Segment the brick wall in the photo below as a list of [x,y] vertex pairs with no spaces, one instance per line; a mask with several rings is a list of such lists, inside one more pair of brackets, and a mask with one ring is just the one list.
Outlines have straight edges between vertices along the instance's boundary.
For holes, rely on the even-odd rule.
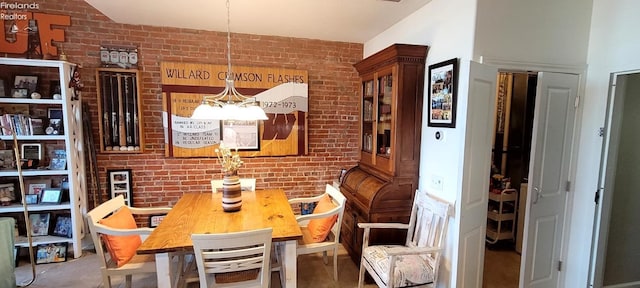
[[[102,196],[106,195],[106,169],[130,168],[133,172],[134,206],[158,206],[173,205],[183,193],[193,191],[209,191],[211,177],[220,177],[219,168],[214,158],[165,158],[164,153],[164,137],[161,120],[162,106],[161,85],[159,63],[164,61],[199,62],[226,65],[226,32],[217,32],[136,25],[127,25],[115,23],[82,0],[40,1],[40,12],[71,15],[72,26],[66,28],[66,41],[62,46],[70,61],[82,65],[80,70],[85,87],[82,93],[82,100],[90,105],[94,139],[98,140],[95,70],[99,65],[99,45],[136,45],[139,51],[144,125],[143,129],[146,145],[144,154],[97,154]],[[358,97],[359,83],[357,71],[351,66],[362,58],[363,44],[243,34],[231,34],[232,65],[277,67],[306,70],[309,74],[309,152],[308,156],[244,158],[245,165],[239,172],[242,177],[256,177],[258,188],[284,188],[289,197],[313,195],[324,191],[324,185],[336,179],[341,168],[355,165],[358,155]],[[89,191],[89,208],[93,208],[94,192]]]

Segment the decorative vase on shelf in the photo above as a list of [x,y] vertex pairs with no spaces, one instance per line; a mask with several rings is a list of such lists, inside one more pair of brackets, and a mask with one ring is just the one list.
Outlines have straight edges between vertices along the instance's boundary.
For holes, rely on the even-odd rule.
[[231,172],[225,173],[223,180],[222,197],[222,207],[225,212],[233,212],[241,210],[242,203],[241,186],[239,177],[236,171]]

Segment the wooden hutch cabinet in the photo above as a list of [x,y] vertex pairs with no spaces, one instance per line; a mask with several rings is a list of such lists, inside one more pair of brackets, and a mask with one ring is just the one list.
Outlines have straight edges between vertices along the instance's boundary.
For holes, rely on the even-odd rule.
[[[357,223],[370,222],[397,222],[408,223],[413,199],[418,183],[420,152],[425,61],[428,46],[395,44],[353,65],[362,79],[361,126],[360,159],[358,165],[348,170],[339,188],[347,198],[341,236],[342,242],[354,262],[359,263],[361,251],[363,230],[357,227]],[[396,231],[374,231],[370,236],[370,244],[390,243],[402,244],[406,234]]]

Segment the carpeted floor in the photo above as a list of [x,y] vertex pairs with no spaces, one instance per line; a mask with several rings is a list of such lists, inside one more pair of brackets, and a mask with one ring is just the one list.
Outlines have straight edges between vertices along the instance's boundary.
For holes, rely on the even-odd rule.
[[518,287],[519,281],[519,273],[521,257],[512,247],[513,246],[494,246],[485,248],[484,268],[483,287],[486,288],[513,288]]
[[[99,270],[97,255],[91,251],[84,251],[83,256],[76,259],[70,258],[68,262],[36,265],[36,281],[28,287],[36,288],[55,287],[78,288],[103,287]],[[343,248],[339,254],[339,282],[334,282],[332,278],[332,264],[324,265],[321,255],[301,255],[298,259],[298,287],[311,288],[328,288],[357,287],[358,269]],[[517,287],[518,279],[520,255],[510,249],[486,249],[485,254],[484,288],[504,288]],[[16,270],[16,281],[18,285],[24,285],[31,280],[31,267],[24,256]],[[157,286],[155,276],[151,274],[134,276],[133,288],[152,288]],[[278,273],[273,273],[271,287],[280,288]],[[117,278],[112,281],[114,288],[124,287],[124,282],[122,278]],[[373,284],[366,284],[365,288],[378,287]],[[190,285],[189,287],[197,287],[197,285]]]
[[[78,288],[103,287],[101,280],[97,255],[91,251],[84,251],[83,256],[76,259],[70,258],[67,262],[36,265],[36,281],[28,287],[36,288],[53,287]],[[358,273],[358,268],[349,257],[344,249],[340,250],[338,262],[339,280],[336,284],[333,280],[332,260],[328,265],[324,265],[321,254],[313,255],[302,255],[298,257],[298,287],[313,288],[357,287]],[[16,269],[16,281],[18,285],[24,285],[31,280],[31,268],[27,259],[22,261]],[[133,288],[151,288],[156,287],[156,279],[154,274],[133,276]],[[272,278],[272,283],[271,287],[276,288],[280,287],[278,273],[273,273]],[[124,287],[124,278],[117,278],[112,281],[113,287]],[[372,284],[368,284],[364,287],[378,287]],[[195,284],[188,287],[197,287]]]

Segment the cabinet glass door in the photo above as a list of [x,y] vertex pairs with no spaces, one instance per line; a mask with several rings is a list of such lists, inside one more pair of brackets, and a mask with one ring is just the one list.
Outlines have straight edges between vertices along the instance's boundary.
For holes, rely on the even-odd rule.
[[392,132],[392,112],[394,108],[393,106],[393,88],[392,73],[378,78],[377,80],[378,84],[377,111],[377,125],[376,152],[378,156],[389,157],[393,150],[391,138]]
[[371,153],[374,145],[373,139],[374,107],[374,80],[370,80],[363,82],[363,92],[362,115],[362,151]]

